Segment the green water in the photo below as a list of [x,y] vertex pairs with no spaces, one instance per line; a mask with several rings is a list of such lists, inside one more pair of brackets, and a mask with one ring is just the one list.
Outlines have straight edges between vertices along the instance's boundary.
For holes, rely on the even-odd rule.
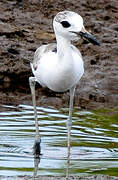
[[[104,109],[91,111],[81,110],[75,107],[73,114],[73,122],[71,136],[72,141],[71,144],[71,155],[70,170],[70,174],[78,175],[87,174],[105,174],[109,175],[118,176],[118,109],[110,110]],[[35,167],[34,166],[33,147],[35,136],[35,127],[34,122],[33,107],[26,105],[12,106],[2,105],[0,108],[0,175],[7,175],[11,176],[22,175],[33,175]],[[56,109],[53,107],[47,108],[41,107],[37,107],[38,111],[38,116],[40,128],[41,136],[41,150],[42,154],[38,168],[37,175],[56,175],[65,176],[67,160],[67,135],[66,120],[68,116],[68,109]]]

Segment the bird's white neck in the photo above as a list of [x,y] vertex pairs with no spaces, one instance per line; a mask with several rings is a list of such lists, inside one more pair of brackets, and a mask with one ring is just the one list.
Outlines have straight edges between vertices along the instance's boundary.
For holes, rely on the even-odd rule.
[[71,43],[69,39],[68,41],[68,39],[63,37],[64,36],[58,36],[60,35],[56,36],[57,46],[57,53],[59,57],[59,59],[64,59],[62,57],[66,56],[64,55],[68,56],[66,55],[71,56],[69,52],[70,52],[71,45],[70,47]]

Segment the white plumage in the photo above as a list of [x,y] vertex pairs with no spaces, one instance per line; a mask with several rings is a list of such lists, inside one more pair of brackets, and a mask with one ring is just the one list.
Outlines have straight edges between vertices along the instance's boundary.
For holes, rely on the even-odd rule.
[[[57,52],[53,51],[55,47],[54,48],[54,44],[49,44],[51,45],[46,45],[39,47],[35,53],[34,59],[34,63],[36,59],[36,64],[31,63],[31,66],[32,70],[37,82],[38,82],[43,86],[47,87],[52,90],[58,92],[63,92],[68,90],[76,84],[78,83],[84,72],[84,69],[82,57],[78,49],[72,45],[69,45],[68,49],[65,49],[65,56],[60,59]],[[65,46],[64,48],[62,44],[62,49],[64,50]],[[50,46],[49,48],[46,47]],[[46,49],[47,48],[47,51],[45,51]]]
[[[36,128],[36,142],[35,144],[39,143],[40,145],[40,140],[38,123],[36,107],[35,92],[35,83],[37,82],[41,84],[43,86],[47,87],[52,90],[58,92],[63,92],[69,90],[70,90],[70,99],[69,116],[67,121],[68,133],[68,158],[70,155],[70,134],[72,122],[72,118],[73,100],[74,96],[75,88],[82,76],[84,72],[84,65],[82,57],[80,52],[76,47],[71,44],[72,41],[79,40],[80,37],[83,37],[95,45],[99,45],[99,43],[91,34],[86,31],[83,24],[83,20],[81,16],[74,12],[68,11],[62,11],[64,12],[59,12],[55,17],[53,21],[53,26],[56,38],[56,44],[52,43],[53,44],[43,45],[36,50],[33,61],[31,63],[31,68],[34,75],[34,77],[30,77],[29,80],[32,96],[33,101],[35,118]],[[68,178],[68,170],[67,172],[67,180]]]

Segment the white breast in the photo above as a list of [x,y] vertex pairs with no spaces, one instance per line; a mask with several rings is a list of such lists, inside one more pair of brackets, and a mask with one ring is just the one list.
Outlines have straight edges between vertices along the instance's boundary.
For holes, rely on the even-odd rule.
[[[43,86],[45,86],[54,91],[59,92],[63,92],[69,89],[74,85],[77,84],[84,72],[83,61],[81,55],[77,53],[78,52],[72,50],[71,54],[72,56],[69,56],[64,58],[60,60],[61,59],[58,59],[57,53],[53,52],[50,51],[50,52],[43,54],[43,55],[40,59],[40,61],[38,65],[36,70],[34,70],[33,66],[31,63],[31,67],[35,77],[36,77],[36,80]],[[70,59],[68,58],[70,57]]]

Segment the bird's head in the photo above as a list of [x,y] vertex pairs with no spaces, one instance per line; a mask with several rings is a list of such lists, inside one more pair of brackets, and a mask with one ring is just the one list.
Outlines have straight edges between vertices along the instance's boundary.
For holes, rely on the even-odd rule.
[[100,44],[94,37],[94,36],[89,33],[85,28],[83,22],[83,18],[78,14],[74,12],[70,11],[61,11],[63,12],[59,12],[55,17],[53,21],[53,25],[54,29],[56,35],[61,36],[71,41],[75,41],[78,40],[78,37],[83,37],[93,44],[96,45],[100,45]]

